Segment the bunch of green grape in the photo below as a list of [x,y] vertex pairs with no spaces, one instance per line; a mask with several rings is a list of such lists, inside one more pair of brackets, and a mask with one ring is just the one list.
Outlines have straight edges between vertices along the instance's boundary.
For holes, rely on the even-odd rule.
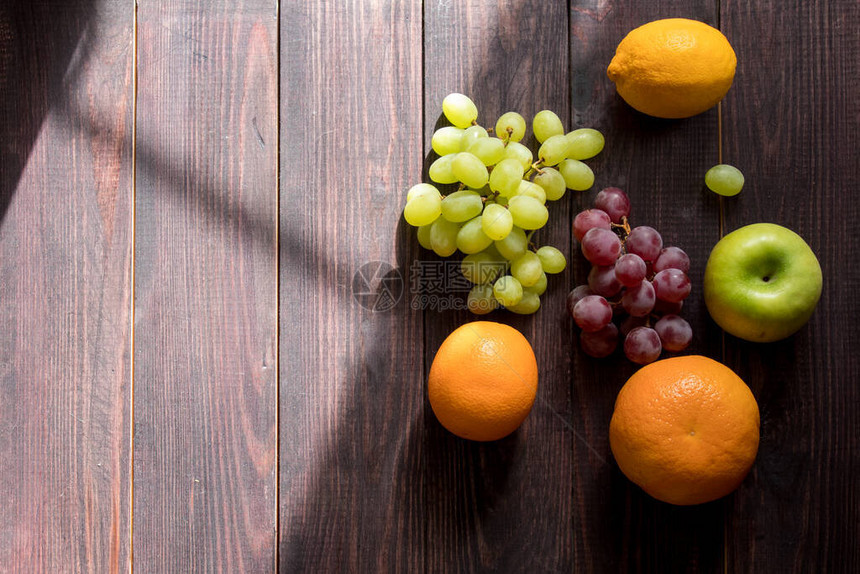
[[533,118],[532,130],[539,145],[536,160],[532,151],[520,142],[526,134],[526,120],[518,112],[506,112],[497,121],[492,134],[477,122],[478,110],[473,101],[463,94],[453,93],[443,98],[443,114],[452,125],[440,128],[432,135],[432,149],[440,156],[429,167],[429,178],[437,185],[456,190],[443,195],[435,184],[419,183],[408,190],[404,214],[406,221],[416,227],[419,244],[442,257],[450,257],[460,250],[465,256],[460,266],[463,274],[474,285],[467,298],[467,306],[474,314],[485,314],[501,306],[521,315],[535,313],[540,306],[540,297],[547,289],[547,275],[563,272],[567,262],[561,251],[551,246],[536,247],[532,239],[534,232],[544,227],[548,220],[547,202],[560,200],[568,189],[583,191],[592,187],[595,178],[591,168],[581,161],[598,155],[604,146],[604,137],[598,130],[583,128],[566,133],[559,117],[550,110],[539,111]]

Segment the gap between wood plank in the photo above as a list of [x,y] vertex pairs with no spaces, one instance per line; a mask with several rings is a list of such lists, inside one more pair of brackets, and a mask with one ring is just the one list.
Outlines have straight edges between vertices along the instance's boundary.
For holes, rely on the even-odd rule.
[[280,572],[280,451],[281,435],[280,431],[281,381],[280,358],[280,320],[281,316],[280,299],[280,255],[281,251],[280,234],[280,187],[281,113],[281,23],[280,0],[276,0],[275,4],[276,14],[276,61],[277,74],[276,95],[276,130],[275,139],[276,143],[275,158],[275,312],[276,323],[275,328],[275,358],[274,362],[276,371],[275,390],[276,395],[275,426],[276,433],[275,442],[275,531],[274,572]]
[[[723,570],[724,574],[728,574],[728,521],[726,515],[727,502],[723,502],[723,508],[721,513],[723,521]],[[723,124],[722,111],[722,100],[717,105],[717,118],[718,124],[717,128],[718,140],[718,164],[723,164],[722,141]],[[724,197],[720,194],[718,216],[719,240],[724,236]],[[720,337],[721,345],[721,354],[720,358],[722,363],[726,364],[726,342],[725,331],[721,329],[721,333]],[[722,32],[721,13],[721,0],[716,0],[716,9],[717,29]]]
[[[426,3],[422,0],[420,5],[421,27],[421,67],[420,71],[421,83],[421,96],[420,119],[421,154],[420,159],[422,170],[420,179],[423,183],[423,173],[425,158],[430,152],[425,148],[426,142],[426,111],[427,107],[426,64]],[[427,309],[421,311],[421,331],[422,335],[421,348],[421,370],[422,374],[421,385],[422,396],[420,401],[421,407],[420,417],[422,422],[421,428],[422,436],[422,443],[426,435],[424,399],[427,394],[426,382],[428,378],[427,363],[428,350]],[[427,553],[430,543],[429,527],[425,515],[423,523],[422,541],[424,550],[423,561],[424,572],[428,571],[429,559]],[[426,467],[422,464],[419,468],[421,469],[422,499],[426,502]],[[421,453],[422,458],[426,461],[426,456],[422,448]]]
[[133,564],[134,542],[133,530],[134,526],[134,474],[135,407],[134,403],[135,391],[135,332],[136,282],[135,277],[136,234],[137,146],[138,67],[138,0],[133,0],[133,49],[132,94],[131,166],[132,173],[131,178],[131,235],[130,320],[130,385],[129,402],[130,410],[129,417],[130,421],[129,482],[129,536],[128,569],[129,574],[133,574],[134,568]]

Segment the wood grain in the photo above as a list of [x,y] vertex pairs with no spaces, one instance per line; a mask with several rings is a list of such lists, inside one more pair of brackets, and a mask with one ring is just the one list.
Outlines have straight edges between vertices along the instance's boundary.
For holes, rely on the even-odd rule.
[[[0,3],[0,452],[0,572],[126,572],[155,572],[426,572],[523,571],[860,572],[860,447],[858,372],[857,238],[860,127],[860,7],[856,2],[614,1],[538,2],[220,0],[138,1],[139,45],[134,53],[134,2],[11,0]],[[538,401],[522,429],[491,445],[458,440],[438,424],[426,400],[426,373],[443,338],[473,317],[464,311],[430,309],[413,289],[413,267],[441,261],[421,248],[401,214],[406,189],[426,175],[443,96],[453,90],[472,95],[487,126],[503,111],[555,110],[568,128],[594,127],[606,134],[606,149],[591,161],[596,186],[551,205],[551,223],[534,237],[571,255],[567,272],[554,277],[537,316],[490,315],[523,331],[536,350],[541,374]],[[691,255],[694,291],[682,312],[695,328],[691,351],[722,360],[747,380],[761,406],[762,442],[754,470],[736,493],[711,504],[683,509],[655,501],[621,475],[608,447],[608,425],[617,391],[637,368],[618,354],[601,362],[585,357],[564,307],[565,292],[586,280],[588,268],[570,231],[571,218],[606,185],[622,186],[633,200],[633,223],[652,226]],[[802,234],[820,258],[826,283],[818,309],[808,325],[786,341],[761,346],[724,335],[708,316],[700,289],[707,256],[720,234],[759,220],[782,224]],[[634,112],[617,96],[604,71],[624,33],[650,20],[678,15],[720,26],[738,53],[737,80],[722,105],[722,136],[716,108],[689,120],[661,121]],[[743,193],[722,201],[702,187],[703,173],[720,158],[740,167],[748,179]],[[138,76],[136,133],[133,125],[135,72]]]
[[422,462],[422,316],[410,308],[408,263],[413,261],[417,243],[400,215],[407,188],[421,179],[421,22],[420,1],[337,2],[292,0],[281,2],[281,252],[280,568],[286,572],[414,572],[423,570],[425,546]]
[[132,203],[131,154],[133,51],[133,13],[105,3],[79,0],[60,4],[45,2],[4,2],[0,10],[0,209],[0,513],[0,572],[127,572],[130,547],[130,365],[131,225]]
[[[606,135],[606,148],[591,164],[597,177],[593,189],[575,197],[571,214],[592,206],[597,191],[608,186],[619,186],[627,192],[632,202],[631,225],[649,225],[661,232],[665,245],[675,245],[685,250],[692,260],[690,275],[694,288],[681,314],[693,326],[694,338],[688,352],[720,358],[720,332],[708,319],[701,292],[703,272],[710,248],[719,237],[718,200],[701,186],[704,172],[718,160],[717,109],[686,120],[657,120],[634,111],[618,96],[605,71],[621,39],[632,29],[650,21],[668,17],[684,17],[717,24],[716,3],[707,1],[689,2],[664,1],[615,3],[597,2],[576,3],[571,10],[572,113],[575,125],[595,127]],[[722,572],[723,534],[723,502],[690,508],[676,507],[656,501],[626,479],[613,460],[608,441],[608,427],[617,393],[637,367],[626,359],[620,349],[608,359],[594,360],[580,351],[577,332],[572,343],[572,375],[573,426],[588,442],[574,441],[573,526],[575,542],[576,571],[595,572],[622,570],[654,572]],[[573,239],[570,250],[573,261],[573,284],[586,284],[589,265],[579,253],[579,244]]]
[[860,6],[850,3],[814,2],[783,2],[778,10],[755,4],[722,2],[722,27],[736,49],[739,62],[735,83],[724,104],[723,159],[744,171],[747,183],[740,195],[724,202],[726,232],[760,220],[780,224],[800,234],[817,254],[824,273],[824,287],[819,305],[810,322],[791,338],[773,344],[753,344],[726,336],[726,361],[751,386],[759,402],[762,422],[760,450],[753,472],[727,507],[727,555],[729,571],[741,572],[775,571],[784,572],[855,572],[860,570],[860,494],[857,486],[860,397],[857,381],[860,365],[852,343],[860,339],[856,286],[860,284],[860,271],[853,263],[858,247],[854,225],[860,215],[856,192],[860,182],[860,163],[856,151],[860,142],[860,107],[856,95],[860,87],[860,35]]
[[[522,317],[503,310],[484,318],[509,324],[521,331],[535,348],[540,375],[538,397],[528,418],[516,433],[500,441],[483,444],[458,439],[439,424],[425,401],[425,486],[428,549],[428,572],[521,571],[569,571],[573,563],[571,488],[575,471],[572,456],[576,439],[571,429],[570,334],[563,303],[570,284],[569,272],[551,277],[538,314]],[[434,159],[429,142],[435,128],[441,125],[441,101],[450,91],[468,94],[479,108],[478,122],[490,128],[504,111],[518,111],[529,121],[541,109],[552,109],[570,126],[567,8],[566,2],[536,2],[502,3],[484,1],[464,3],[425,3],[424,152]],[[437,349],[451,331],[476,317],[467,311],[447,311],[431,306],[425,312],[425,378]],[[570,239],[570,195],[550,206],[550,223],[533,237],[536,244],[557,246],[566,252]],[[421,260],[440,261],[431,252],[421,250]],[[526,142],[534,151],[538,148],[529,128]],[[465,292],[452,294],[463,301]]]
[[258,572],[274,570],[276,550],[276,365],[277,301],[276,297],[277,13],[274,2],[250,1],[162,2],[138,1],[138,73],[135,306],[134,566],[136,572]]

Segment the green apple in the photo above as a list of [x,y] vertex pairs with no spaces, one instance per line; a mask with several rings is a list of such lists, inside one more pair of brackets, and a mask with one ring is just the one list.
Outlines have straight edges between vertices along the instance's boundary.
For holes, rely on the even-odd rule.
[[704,280],[704,299],[711,316],[724,331],[743,339],[755,342],[772,342],[788,337],[798,330],[808,321],[816,306],[822,290],[822,272],[817,258],[805,241],[793,231],[775,224],[758,223],[743,227],[727,235],[714,246],[706,265]]

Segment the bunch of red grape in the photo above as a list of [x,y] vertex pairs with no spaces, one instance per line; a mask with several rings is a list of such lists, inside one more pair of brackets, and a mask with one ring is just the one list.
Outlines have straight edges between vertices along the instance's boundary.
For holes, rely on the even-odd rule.
[[[628,196],[619,188],[610,187],[599,192],[595,200],[595,208],[580,212],[573,221],[573,233],[580,242],[583,255],[592,264],[587,285],[579,285],[571,291],[567,300],[568,311],[582,331],[580,338],[581,348],[590,356],[600,358],[610,355],[617,347],[620,334],[624,336],[623,348],[628,360],[644,365],[655,361],[663,351],[681,351],[692,341],[692,329],[688,322],[678,315],[691,290],[691,283],[687,275],[691,262],[686,253],[677,247],[664,247],[660,233],[649,226],[629,227],[630,203]],[[613,318],[620,320],[620,328],[613,323]]]

